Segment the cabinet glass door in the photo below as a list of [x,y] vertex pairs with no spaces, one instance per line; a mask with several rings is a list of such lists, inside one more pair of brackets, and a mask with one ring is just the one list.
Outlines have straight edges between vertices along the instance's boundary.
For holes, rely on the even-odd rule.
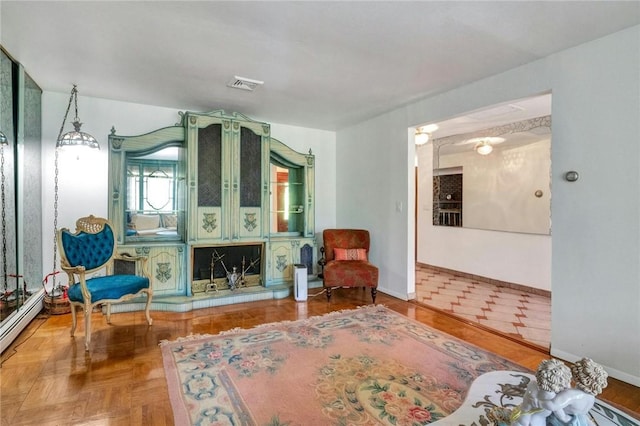
[[263,184],[263,137],[252,129],[241,124],[239,133],[238,168],[237,173],[234,177],[234,183],[238,182],[237,198],[234,198],[234,209],[236,200],[238,204],[239,219],[234,230],[234,238],[249,239],[262,237],[262,220]]
[[313,236],[314,220],[313,212],[314,160],[313,154],[304,154],[296,152],[281,142],[272,138],[270,153],[270,232],[272,236]]
[[188,113],[186,117],[189,152],[189,196],[191,209],[190,214],[189,241],[214,243],[261,240],[265,238],[264,232],[266,222],[265,211],[262,207],[267,201],[269,125],[251,120],[239,114],[227,114],[222,111],[215,111],[210,113]]
[[281,167],[272,163],[271,168],[271,233],[286,233],[290,235],[302,235],[304,228],[304,194],[303,169],[299,168],[289,168]]
[[198,129],[198,144],[197,171],[198,185],[197,189],[198,202],[198,206],[207,207],[221,207],[222,203],[222,135],[221,124],[213,124],[204,128]]
[[[193,227],[196,231],[198,239],[212,238],[217,239],[223,236],[222,232],[223,226],[221,214],[223,203],[223,135],[221,123],[215,123],[197,130],[197,208],[195,212],[197,216],[197,220]],[[225,187],[228,194],[228,181]]]

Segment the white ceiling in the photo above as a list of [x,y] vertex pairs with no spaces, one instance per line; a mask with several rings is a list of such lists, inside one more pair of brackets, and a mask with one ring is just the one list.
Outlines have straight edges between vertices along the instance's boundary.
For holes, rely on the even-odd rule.
[[[468,143],[482,134],[475,132],[552,114],[552,94],[548,93],[492,106],[471,112],[463,116],[455,117],[436,123],[428,123],[438,125],[438,129],[429,133],[431,139],[441,139],[437,144],[445,144],[444,149],[438,149],[439,154],[453,154],[470,150],[474,150],[474,144]],[[499,134],[505,140],[498,142],[503,150],[547,140],[551,137],[550,129],[544,128],[536,128],[526,131],[518,131],[514,133]],[[451,136],[457,136],[458,141],[447,141],[442,139]]]
[[427,124],[435,124],[439,127],[429,134],[431,138],[442,138],[454,135],[461,135],[468,134],[471,138],[473,132],[533,118],[551,115],[552,111],[552,94],[548,93],[523,99],[515,100],[502,104],[489,106],[477,111],[472,111],[460,117],[454,117],[440,122]]
[[[315,2],[125,1],[1,1],[0,5],[0,43],[44,90],[67,93],[75,83],[81,95],[196,111],[223,110],[240,112],[253,118],[320,129],[335,130],[427,96],[434,95],[640,23],[640,1],[448,2],[434,1],[398,2]],[[225,85],[235,75],[265,81],[253,92],[231,89]]]

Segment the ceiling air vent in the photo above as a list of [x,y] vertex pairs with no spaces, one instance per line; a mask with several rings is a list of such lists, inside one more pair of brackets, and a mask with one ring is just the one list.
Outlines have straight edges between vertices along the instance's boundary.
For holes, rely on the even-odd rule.
[[468,117],[475,120],[486,120],[518,112],[524,111],[526,109],[518,105],[512,104],[506,105],[495,107],[469,114],[468,113]]
[[247,78],[237,76],[233,76],[235,77],[229,81],[228,80],[227,86],[233,88],[249,91],[252,91],[259,85],[265,84],[261,81]]

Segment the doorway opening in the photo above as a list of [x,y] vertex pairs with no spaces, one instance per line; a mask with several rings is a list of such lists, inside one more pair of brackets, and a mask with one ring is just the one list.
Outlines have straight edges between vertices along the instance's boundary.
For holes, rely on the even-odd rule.
[[[550,343],[551,259],[551,172],[551,92],[471,112],[460,117],[429,124],[428,141],[420,145],[416,137],[415,219],[416,301],[521,340],[547,349]],[[461,182],[449,185],[442,177],[456,174]],[[424,142],[423,126],[418,126],[416,133]]]

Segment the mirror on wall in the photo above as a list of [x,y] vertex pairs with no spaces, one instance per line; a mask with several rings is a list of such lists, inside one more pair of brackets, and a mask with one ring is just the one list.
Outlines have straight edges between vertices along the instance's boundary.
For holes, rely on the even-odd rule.
[[42,209],[41,202],[42,180],[41,155],[42,127],[42,90],[19,63],[13,60],[7,52],[0,47],[0,136],[0,166],[2,201],[0,206],[2,221],[0,228],[2,239],[0,247],[0,348],[4,349],[41,310],[43,268],[42,255]]
[[432,136],[431,143],[433,151],[433,182],[431,195],[433,202],[433,225],[549,235],[551,231],[551,178],[551,94],[517,101],[437,124],[439,129]]
[[16,310],[21,299],[16,297],[21,289],[21,285],[16,278],[11,277],[17,275],[18,261],[17,221],[16,208],[16,177],[18,176],[16,164],[16,132],[14,126],[14,116],[18,109],[14,102],[14,97],[13,93],[16,68],[13,62],[4,51],[0,51],[0,72],[2,77],[0,81],[0,128],[3,138],[0,142],[0,166],[2,198],[1,212],[2,216],[2,241],[0,265],[0,323]]

